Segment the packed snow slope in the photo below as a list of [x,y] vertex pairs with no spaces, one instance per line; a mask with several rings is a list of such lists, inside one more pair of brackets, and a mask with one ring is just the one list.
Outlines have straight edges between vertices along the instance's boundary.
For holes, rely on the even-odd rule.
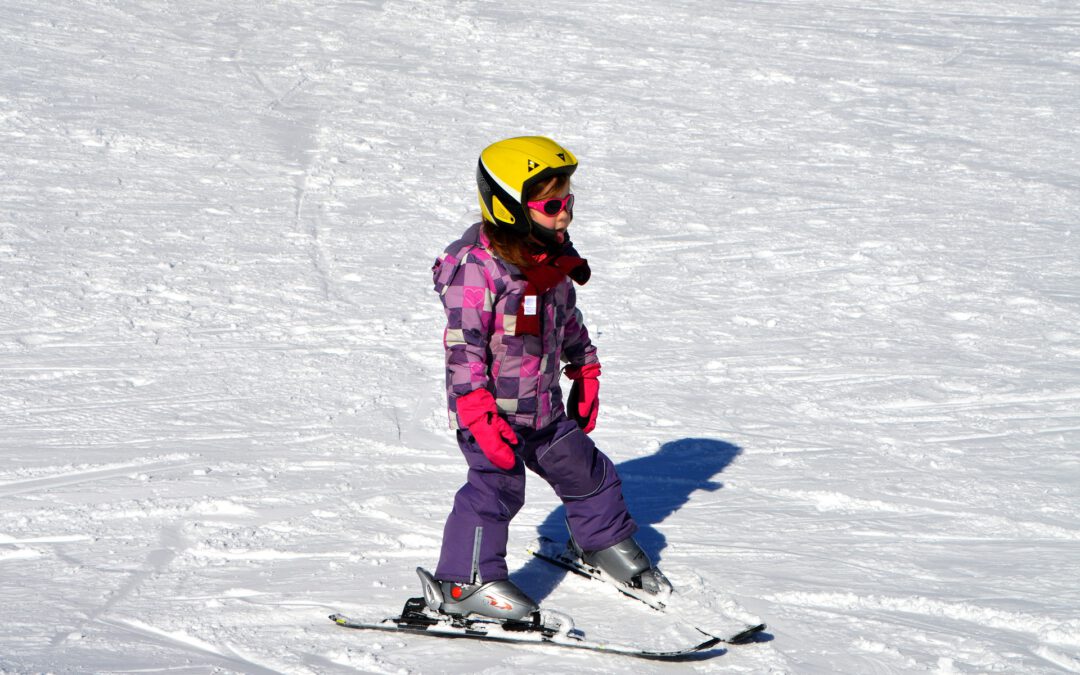
[[[1072,0],[609,1],[319,1],[4,0],[0,13],[0,672],[217,673],[682,673],[1051,673],[1080,671],[1080,10]],[[604,656],[343,631],[325,618],[332,609],[376,619],[419,592],[414,567],[435,565],[443,520],[465,473],[444,410],[441,307],[430,286],[429,265],[473,218],[475,157],[492,140],[532,132],[556,137],[580,157],[573,238],[595,271],[579,298],[604,364],[597,443],[619,464],[643,543],[703,612],[768,620],[770,640],[679,667]],[[513,530],[509,562],[520,585],[600,639],[675,647],[686,632],[607,589],[530,561],[524,547],[540,532],[559,535],[560,504],[535,476]]]

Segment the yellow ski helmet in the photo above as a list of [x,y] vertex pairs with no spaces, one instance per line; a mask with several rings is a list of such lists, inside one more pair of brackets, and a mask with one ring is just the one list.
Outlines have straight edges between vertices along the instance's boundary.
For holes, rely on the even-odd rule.
[[537,184],[559,175],[571,176],[577,167],[577,159],[573,154],[549,138],[538,136],[508,138],[493,144],[482,150],[478,163],[477,180],[480,204],[484,219],[501,228],[506,228],[523,235],[533,234],[546,241],[544,228],[533,227],[525,201],[530,189]]

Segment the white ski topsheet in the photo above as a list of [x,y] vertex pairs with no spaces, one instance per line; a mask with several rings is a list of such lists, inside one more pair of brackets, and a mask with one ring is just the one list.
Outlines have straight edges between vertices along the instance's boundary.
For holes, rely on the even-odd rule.
[[[40,672],[665,672],[665,666],[583,654],[560,656],[488,645],[425,645],[391,635],[341,634],[326,614],[383,616],[419,592],[413,568],[436,563],[445,515],[465,472],[444,414],[441,307],[430,289],[430,262],[473,218],[475,157],[492,140],[524,132],[554,135],[580,156],[573,238],[595,271],[578,300],[604,363],[597,442],[618,464],[643,543],[681,590],[700,591],[708,604],[765,618],[776,640],[724,655],[723,668],[742,673],[1067,672],[1080,670],[1080,404],[1079,198],[1080,8],[1069,2],[895,0],[713,3],[702,0],[511,3],[387,0],[377,2],[93,0],[57,3],[11,0],[0,4],[0,606],[0,672]],[[654,639],[651,612],[533,563],[522,548],[539,533],[560,536],[561,511],[550,490],[534,477],[511,534],[510,568],[522,586],[587,627]]]

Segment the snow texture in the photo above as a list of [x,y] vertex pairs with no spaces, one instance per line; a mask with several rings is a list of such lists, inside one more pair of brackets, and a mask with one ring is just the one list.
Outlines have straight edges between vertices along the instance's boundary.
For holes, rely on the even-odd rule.
[[[0,672],[339,673],[660,673],[1052,673],[1080,672],[1080,10],[1073,0],[854,0],[493,3],[489,0],[323,1],[4,0],[0,7],[0,609]],[[597,443],[618,463],[643,542],[680,590],[719,614],[767,619],[771,640],[688,665],[343,631],[325,618],[333,610],[377,619],[420,591],[413,568],[435,565],[444,517],[464,473],[444,412],[440,306],[430,288],[429,265],[475,214],[474,163],[481,147],[504,136],[535,133],[554,136],[580,156],[574,240],[595,271],[579,299],[604,364]],[[613,591],[528,559],[524,546],[539,533],[560,536],[560,506],[541,480],[531,480],[527,504],[511,529],[513,578],[550,607],[571,613],[591,636],[671,647],[685,635]]]

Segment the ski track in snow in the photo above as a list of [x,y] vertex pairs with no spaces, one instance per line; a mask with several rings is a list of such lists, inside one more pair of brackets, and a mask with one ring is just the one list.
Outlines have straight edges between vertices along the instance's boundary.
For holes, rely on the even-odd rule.
[[[12,0],[0,9],[0,395],[0,672],[432,673],[437,672],[1080,673],[1080,459],[1080,233],[1080,9],[1066,2],[740,2],[548,3],[526,7],[471,0],[169,4],[140,0],[51,4]],[[382,618],[419,591],[413,568],[436,564],[444,515],[464,474],[444,413],[440,307],[430,288],[430,262],[475,216],[474,157],[487,142],[523,132],[553,135],[581,157],[574,239],[597,273],[578,296],[605,366],[598,444],[618,463],[643,542],[700,612],[769,622],[771,640],[679,666],[592,655],[341,631],[325,618],[332,611]],[[538,532],[557,535],[562,512],[547,487],[534,479],[510,536],[515,580],[598,638],[678,646],[690,633],[608,590],[552,570],[523,552]]]

